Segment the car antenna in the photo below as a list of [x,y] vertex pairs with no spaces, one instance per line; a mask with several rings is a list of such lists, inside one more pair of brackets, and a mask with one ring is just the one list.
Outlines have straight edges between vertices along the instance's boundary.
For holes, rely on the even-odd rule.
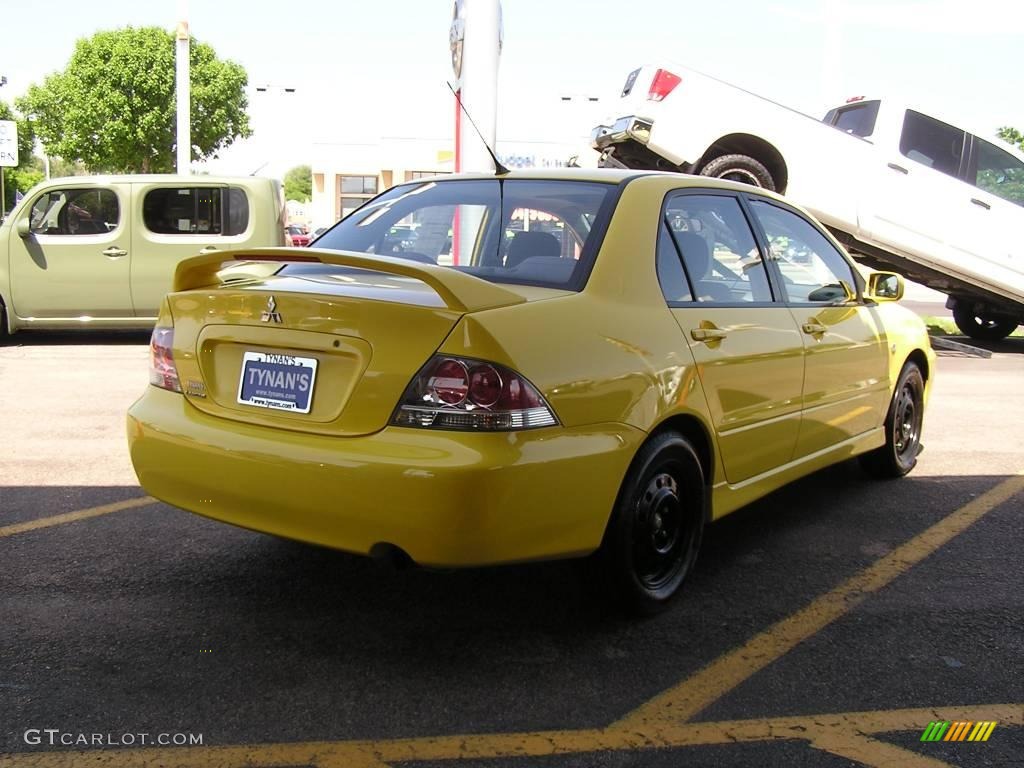
[[446,83],[456,99],[459,106],[480,138],[491,157],[495,167],[495,175],[501,176],[510,173],[509,169],[502,164],[486,140],[464,105],[459,94],[454,88],[450,82],[446,81]]

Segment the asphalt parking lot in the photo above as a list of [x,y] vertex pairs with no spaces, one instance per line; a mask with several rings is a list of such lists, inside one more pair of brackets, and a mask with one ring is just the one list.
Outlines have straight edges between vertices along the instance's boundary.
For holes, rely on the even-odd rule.
[[[124,442],[124,411],[146,384],[146,334],[17,337],[0,351],[0,419],[7,448],[0,457],[0,766],[450,766],[504,768],[619,766],[1024,766],[1024,406],[1024,337],[993,344],[990,360],[942,352],[917,471],[901,481],[871,482],[853,462],[818,473],[710,527],[693,580],[669,613],[646,621],[608,613],[569,562],[459,572],[395,571],[361,559],[224,526],[147,499],[134,481]],[[933,721],[996,723],[987,742],[921,742],[921,732]]]

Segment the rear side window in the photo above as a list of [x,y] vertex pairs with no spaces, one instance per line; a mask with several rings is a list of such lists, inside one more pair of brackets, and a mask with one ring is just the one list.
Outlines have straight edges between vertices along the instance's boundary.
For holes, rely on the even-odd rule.
[[75,236],[105,234],[117,228],[120,222],[120,209],[117,195],[113,190],[96,188],[55,189],[48,192],[34,202],[30,214],[30,228],[33,233],[43,235]]
[[912,110],[906,110],[900,143],[900,153],[910,159],[951,176],[959,174],[966,133],[959,129]]
[[[491,281],[580,289],[597,253],[603,224],[610,216],[616,184],[546,179],[456,179],[413,183],[397,186],[362,206],[317,240],[317,247],[394,257],[459,269]],[[310,267],[291,267],[284,270],[310,272]]]
[[245,191],[236,187],[176,187],[152,189],[146,193],[143,204],[143,218],[146,229],[157,234],[188,235],[235,235],[243,233],[249,226],[249,202]]
[[825,122],[846,133],[865,138],[873,134],[878,114],[880,101],[860,102],[836,109],[828,113]]
[[1024,163],[1011,154],[984,140],[975,138],[976,156],[976,166],[974,181],[976,186],[992,194],[1014,203],[1024,206]]
[[[731,196],[682,194],[670,198],[666,205],[658,251],[658,272],[664,295],[669,302],[697,300],[704,303],[772,302],[772,295],[766,270],[751,229],[737,199]],[[681,287],[677,281],[684,271],[687,283]]]

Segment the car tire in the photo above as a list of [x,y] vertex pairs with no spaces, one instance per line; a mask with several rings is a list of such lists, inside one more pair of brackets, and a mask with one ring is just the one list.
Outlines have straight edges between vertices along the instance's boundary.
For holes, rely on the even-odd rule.
[[6,308],[3,299],[0,297],[0,344],[2,344],[6,341],[8,334],[7,323]]
[[739,182],[773,191],[777,191],[773,177],[766,167],[759,161],[749,156],[741,154],[729,154],[715,158],[703,166],[700,170],[700,175]]
[[987,341],[998,341],[1008,336],[1017,328],[1018,324],[1015,320],[1008,318],[995,318],[977,314],[969,307],[959,307],[953,310],[954,321],[963,334],[973,339]]
[[652,615],[665,610],[693,567],[701,541],[706,516],[707,490],[701,463],[692,445],[678,433],[666,432],[654,437],[638,452],[622,485],[601,547],[595,557],[602,586],[618,606],[632,613]]
[[868,474],[879,479],[889,479],[901,477],[909,473],[916,465],[921,449],[920,437],[923,423],[924,381],[920,368],[914,362],[907,362],[901,372],[889,408],[884,425],[886,436],[885,445],[860,456],[861,465]]

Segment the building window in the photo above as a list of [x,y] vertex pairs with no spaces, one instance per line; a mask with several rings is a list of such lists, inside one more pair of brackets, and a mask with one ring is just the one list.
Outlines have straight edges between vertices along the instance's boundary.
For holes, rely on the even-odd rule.
[[446,172],[438,171],[407,171],[405,175],[407,182],[423,178],[427,178],[442,175],[446,175]]
[[343,175],[339,177],[340,187],[340,217],[343,218],[361,206],[369,199],[375,196],[378,191],[378,176]]

